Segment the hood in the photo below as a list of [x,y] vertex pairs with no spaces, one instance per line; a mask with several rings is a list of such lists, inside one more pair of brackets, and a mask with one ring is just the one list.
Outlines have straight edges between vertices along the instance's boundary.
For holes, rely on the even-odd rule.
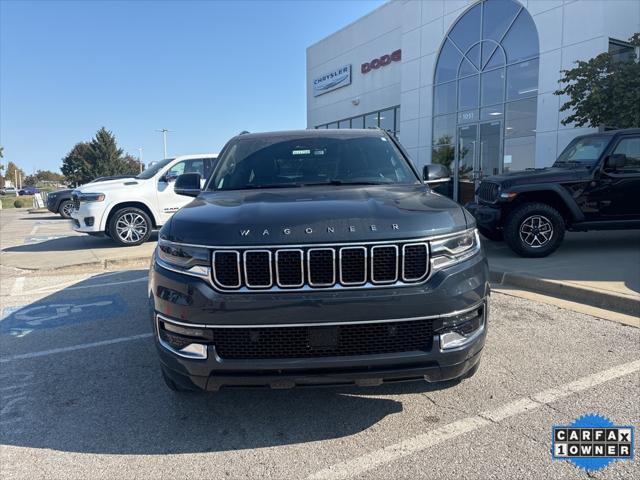
[[520,185],[543,183],[560,183],[576,181],[581,181],[591,176],[588,168],[556,168],[552,167],[540,169],[519,171],[486,177],[487,181],[501,184],[504,187],[510,187]]
[[98,192],[102,193],[108,191],[123,188],[135,188],[143,182],[145,182],[145,180],[138,179],[133,176],[132,177],[101,181],[96,182],[92,181],[77,188],[76,191],[83,192]]
[[48,194],[50,196],[56,196],[62,194],[69,194],[74,190],[72,189],[63,189],[59,190],[53,191]]
[[259,245],[373,241],[410,238],[449,233],[466,229],[467,225],[463,209],[451,200],[432,192],[422,185],[396,185],[355,187],[336,186],[262,190],[225,191],[204,193],[176,213],[162,233],[170,240],[203,245]]

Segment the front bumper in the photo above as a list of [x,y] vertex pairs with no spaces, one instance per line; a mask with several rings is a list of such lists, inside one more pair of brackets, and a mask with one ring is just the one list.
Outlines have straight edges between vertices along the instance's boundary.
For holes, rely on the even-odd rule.
[[[153,326],[157,348],[166,373],[179,385],[194,386],[204,390],[216,390],[224,386],[246,385],[279,388],[308,385],[374,385],[386,382],[414,380],[443,381],[462,376],[479,361],[486,337],[488,313],[488,271],[486,259],[480,254],[462,263],[434,273],[426,283],[415,287],[342,291],[335,290],[274,293],[223,294],[214,290],[207,281],[166,270],[154,263],[150,273],[150,295]],[[188,358],[169,350],[159,339],[158,314],[162,321],[174,322],[178,325],[211,328],[222,327],[229,328],[253,326],[257,328],[268,326],[321,325],[361,324],[369,322],[387,322],[410,319],[436,319],[477,308],[483,307],[483,325],[469,342],[460,347],[442,350],[439,333],[434,335],[429,349],[370,355],[261,359],[223,359],[217,354],[215,344],[207,346],[206,359]]]
[[465,207],[474,217],[478,226],[488,230],[495,231],[501,227],[501,210],[497,206],[478,203],[468,203]]
[[101,228],[102,220],[105,210],[105,202],[87,202],[85,203],[81,203],[79,209],[74,209],[71,215],[73,223],[73,229],[76,231],[86,233],[93,233],[102,232],[104,228]]

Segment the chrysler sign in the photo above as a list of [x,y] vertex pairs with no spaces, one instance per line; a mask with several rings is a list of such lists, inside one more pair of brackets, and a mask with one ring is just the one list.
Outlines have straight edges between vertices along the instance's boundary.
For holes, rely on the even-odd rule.
[[351,82],[351,65],[345,65],[333,71],[317,77],[313,81],[313,93],[315,97],[329,92],[341,87],[349,85]]

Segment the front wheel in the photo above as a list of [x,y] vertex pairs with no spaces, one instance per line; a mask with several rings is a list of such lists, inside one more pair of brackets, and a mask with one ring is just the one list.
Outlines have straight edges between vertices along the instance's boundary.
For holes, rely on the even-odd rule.
[[563,240],[565,232],[565,225],[563,217],[556,209],[549,205],[541,203],[526,203],[516,208],[508,217],[503,228],[506,243],[514,252],[524,257],[544,257],[555,251]]
[[140,209],[132,207],[124,207],[115,212],[111,218],[107,229],[110,237],[117,243],[122,246],[134,246],[139,245],[145,242],[149,239],[151,233],[152,225],[151,221],[147,213]]
[[71,218],[71,214],[73,210],[73,204],[71,200],[65,200],[60,204],[58,212],[62,218],[67,219]]

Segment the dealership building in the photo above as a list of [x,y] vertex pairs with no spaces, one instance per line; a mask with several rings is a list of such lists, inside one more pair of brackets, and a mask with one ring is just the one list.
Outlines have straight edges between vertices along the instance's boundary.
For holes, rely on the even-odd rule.
[[447,165],[453,173],[452,195],[462,203],[471,199],[474,183],[484,175],[548,166],[575,136],[594,131],[561,124],[568,113],[559,111],[564,99],[555,94],[562,71],[608,50],[621,60],[629,59],[635,50],[626,41],[636,32],[640,32],[640,0],[473,0],[430,0],[422,1],[392,0],[307,49],[307,128],[362,128],[378,126],[395,132],[417,165],[440,163]]

